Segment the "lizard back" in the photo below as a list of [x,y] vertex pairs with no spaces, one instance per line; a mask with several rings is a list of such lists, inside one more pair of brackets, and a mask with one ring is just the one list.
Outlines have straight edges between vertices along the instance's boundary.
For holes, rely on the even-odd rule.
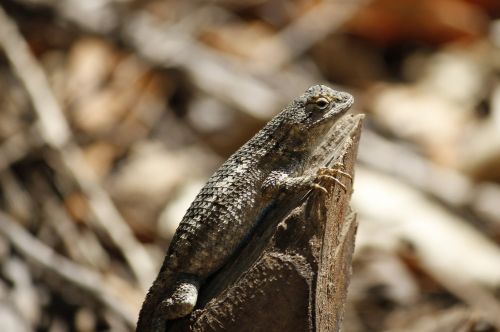
[[270,145],[274,144],[274,138],[267,135],[277,123],[268,123],[269,130],[263,130],[228,159],[210,178],[191,204],[180,224],[173,239],[166,257],[167,268],[173,271],[205,277],[212,273],[223,265],[229,255],[234,252],[255,225],[261,211],[268,203],[262,196],[260,188],[272,168],[271,165],[262,165],[266,155],[257,151],[267,151]]

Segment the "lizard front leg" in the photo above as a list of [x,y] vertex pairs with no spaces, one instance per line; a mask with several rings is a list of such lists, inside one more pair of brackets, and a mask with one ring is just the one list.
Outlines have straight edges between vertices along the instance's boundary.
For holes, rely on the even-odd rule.
[[325,194],[329,192],[325,187],[321,185],[322,180],[333,181],[340,185],[345,190],[347,190],[346,186],[342,183],[338,177],[340,175],[344,176],[352,180],[352,176],[349,174],[343,171],[343,165],[339,163],[331,167],[325,167],[321,168],[314,174],[298,176],[294,177],[283,171],[272,171],[263,183],[262,188],[263,192],[266,197],[275,197],[280,192],[289,192],[293,191],[304,192],[312,189],[315,190],[319,190]]

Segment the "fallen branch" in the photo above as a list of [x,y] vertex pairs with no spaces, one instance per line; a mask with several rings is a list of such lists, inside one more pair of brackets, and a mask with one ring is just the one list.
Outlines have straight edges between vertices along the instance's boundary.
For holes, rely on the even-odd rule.
[[[490,322],[500,328],[500,321],[496,313],[500,312],[500,304],[488,290],[497,288],[500,284],[500,251],[497,245],[488,239],[458,216],[453,214],[418,191],[381,173],[362,167],[357,167],[358,177],[353,203],[362,218],[367,221],[364,226],[366,230],[371,225],[373,230],[364,237],[361,229],[359,241],[376,246],[378,241],[383,241],[385,247],[394,242],[393,246],[408,245],[413,249],[413,253],[424,270],[452,293],[476,310],[483,312]],[[378,236],[377,231],[384,234]]]
[[455,170],[443,167],[429,161],[401,145],[388,140],[371,130],[367,128],[360,143],[359,160],[370,168],[398,178],[425,193],[432,196],[453,209],[459,209],[470,208],[490,224],[490,228],[498,235],[500,227],[498,217],[500,210],[497,203],[500,197],[500,185],[493,183],[475,183],[465,175]]
[[96,272],[74,263],[68,259],[56,253],[49,247],[31,235],[7,214],[0,212],[0,234],[6,238],[15,248],[19,253],[38,266],[43,268],[42,270],[47,277],[51,276],[62,282],[57,282],[53,286],[57,292],[64,292],[65,288],[60,285],[71,285],[83,291],[82,294],[87,297],[91,297],[93,301],[114,313],[130,326],[134,326],[136,319],[135,315],[130,309],[125,307],[122,302],[113,294],[109,292],[109,286],[106,286],[101,276]]
[[170,32],[162,27],[159,23],[155,22],[151,15],[144,13],[131,15],[129,22],[124,28],[123,34],[124,38],[139,54],[155,64],[167,67],[179,67],[186,71],[192,81],[201,91],[217,97],[224,102],[241,110],[253,118],[267,121],[272,114],[271,110],[278,109],[284,102],[283,96],[279,96],[271,87],[244,71],[238,64],[223,58],[193,39],[190,35],[179,33],[178,31]]
[[81,150],[71,139],[71,130],[57,101],[51,89],[47,78],[42,68],[31,52],[27,43],[20,33],[14,21],[9,18],[0,6],[0,45],[3,49],[12,67],[28,93],[38,118],[38,123],[41,137],[48,146],[57,151],[66,170],[74,179],[87,196],[90,208],[99,227],[105,231],[116,247],[120,249],[143,289],[147,289],[154,276],[154,264],[151,257],[140,242],[136,240],[132,231],[117,209],[108,194],[99,184],[94,173],[84,158]]
[[29,127],[8,137],[6,140],[4,140],[0,146],[0,172],[2,172],[9,168],[11,165],[22,159],[30,153],[32,149],[38,147],[42,145],[39,140],[36,139],[39,135],[36,134],[37,128],[33,127]]
[[[322,1],[317,4],[311,9],[284,28],[279,33],[256,45],[253,53],[257,56],[263,57],[267,60],[260,65],[260,70],[274,73],[278,71],[287,64],[292,62],[317,43],[321,41],[336,30],[344,23],[350,19],[361,7],[367,4],[371,0],[341,1]],[[286,49],[279,46],[286,43]]]

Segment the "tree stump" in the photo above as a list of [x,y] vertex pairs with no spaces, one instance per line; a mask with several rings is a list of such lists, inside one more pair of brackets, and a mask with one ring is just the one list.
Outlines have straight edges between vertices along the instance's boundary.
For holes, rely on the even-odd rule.
[[[277,202],[267,212],[248,241],[225,266],[211,277],[202,285],[197,307],[189,316],[168,323],[167,331],[340,331],[351,270],[351,262],[357,226],[356,218],[349,205],[353,182],[347,177],[338,177],[346,187],[333,183],[322,183],[329,192],[328,196],[318,190],[301,195],[287,195],[278,198]],[[339,121],[331,130],[326,141],[316,150],[306,171],[314,174],[319,167],[331,166],[342,162],[345,171],[352,175],[361,131],[362,115],[352,116],[348,115]]]

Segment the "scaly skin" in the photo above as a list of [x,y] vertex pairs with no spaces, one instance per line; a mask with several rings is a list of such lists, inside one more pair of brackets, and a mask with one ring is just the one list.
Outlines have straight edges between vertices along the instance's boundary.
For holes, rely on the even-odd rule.
[[319,145],[330,128],[352,105],[353,99],[351,95],[320,85],[310,87],[302,96],[298,97],[226,161],[212,176],[196,197],[183,218],[173,238],[159,274],[147,296],[140,313],[137,331],[163,331],[165,320],[178,318],[189,314],[196,304],[200,284],[210,275],[222,267],[252,231],[258,221],[260,213],[275,199],[280,192],[305,190],[315,187],[321,189],[315,182],[318,177],[332,177],[323,173],[313,176],[302,175],[304,166],[311,152]]

